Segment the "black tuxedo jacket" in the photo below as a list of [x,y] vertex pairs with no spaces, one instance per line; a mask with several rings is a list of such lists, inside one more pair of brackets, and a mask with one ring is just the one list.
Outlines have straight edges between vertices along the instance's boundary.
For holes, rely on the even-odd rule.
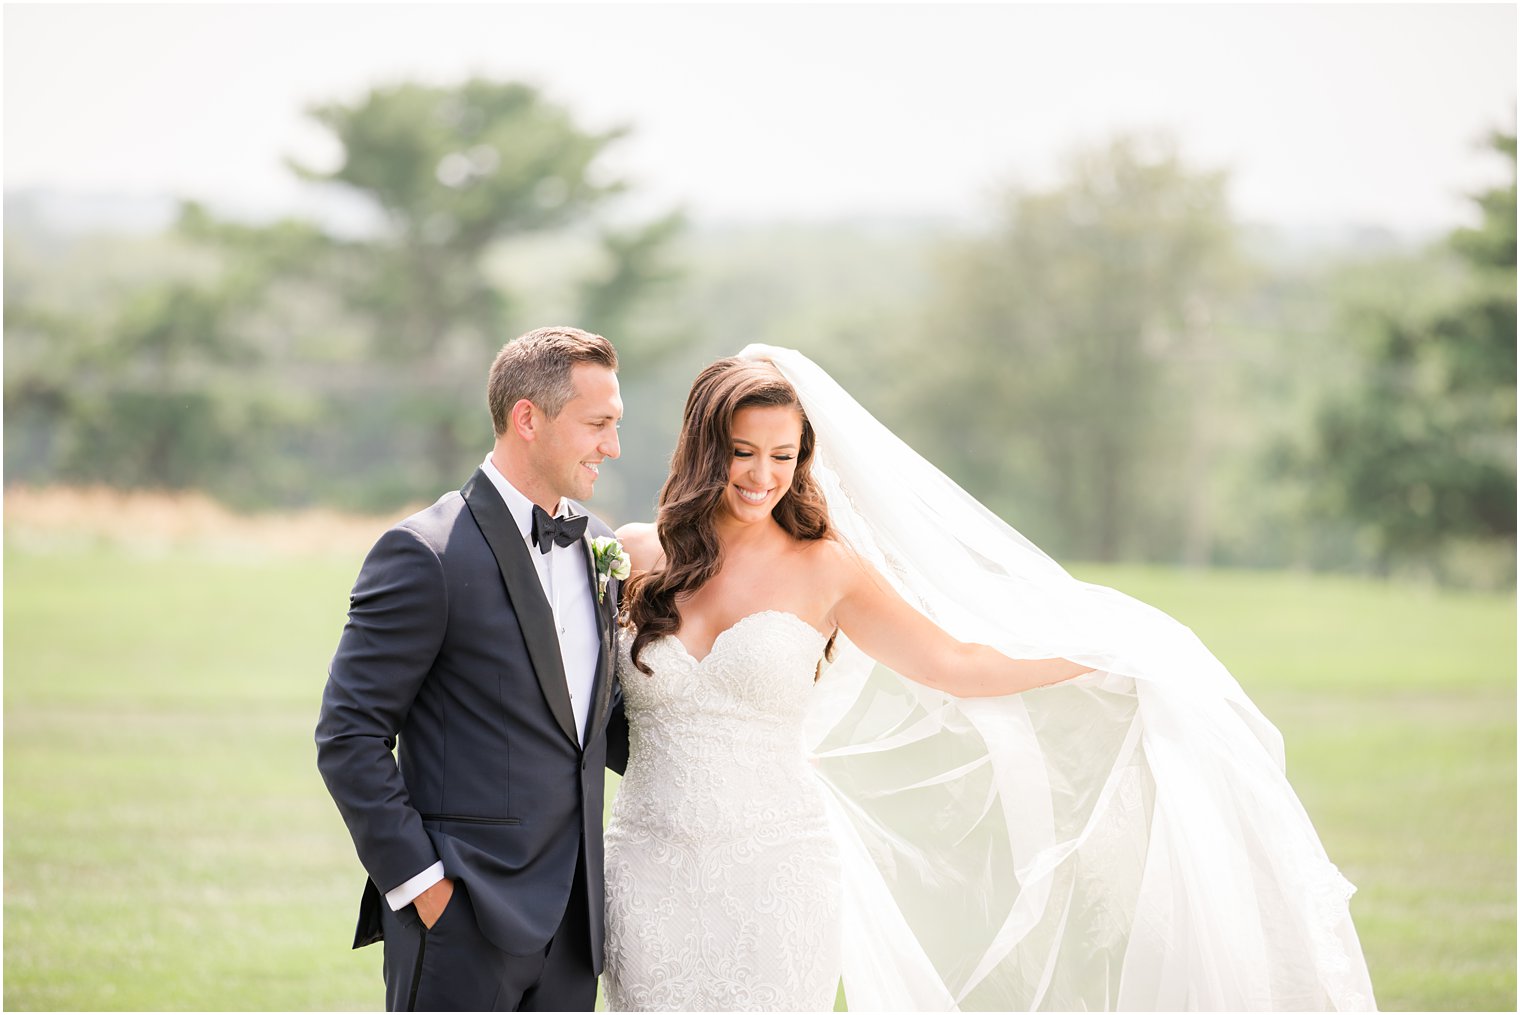
[[[447,876],[467,883],[482,934],[510,955],[529,955],[547,946],[568,905],[588,905],[595,967],[600,972],[604,934],[602,829],[604,764],[622,772],[627,756],[627,733],[614,674],[618,582],[613,581],[598,609],[600,652],[584,748],[578,740],[551,610],[520,531],[488,477],[479,469],[465,486],[387,531],[367,556],[353,589],[347,623],[332,661],[316,731],[318,765],[368,874],[354,948],[381,940],[379,910],[385,893],[442,859]],[[589,537],[612,532],[593,516],[581,545],[595,596]],[[570,898],[577,858],[584,850],[588,897]]]

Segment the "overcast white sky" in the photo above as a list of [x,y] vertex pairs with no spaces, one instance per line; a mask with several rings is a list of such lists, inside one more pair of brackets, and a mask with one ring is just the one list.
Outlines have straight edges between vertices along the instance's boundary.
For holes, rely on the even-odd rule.
[[1231,168],[1236,209],[1246,218],[1292,225],[1362,223],[1427,232],[1467,220],[1464,194],[1498,178],[1499,166],[1478,144],[1485,132],[1516,117],[1516,6],[954,6],[817,5],[169,6],[11,6],[4,8],[4,184],[102,194],[192,196],[245,207],[292,208],[306,191],[281,164],[286,154],[321,163],[333,150],[302,112],[313,101],[353,98],[373,84],[411,78],[450,83],[475,73],[537,82],[589,126],[628,123],[635,133],[617,146],[608,168],[631,175],[655,203],[682,203],[698,217],[747,219],[865,214],[974,215],[999,181],[1048,181],[1064,152],[1124,129],[1171,128],[1196,164]]

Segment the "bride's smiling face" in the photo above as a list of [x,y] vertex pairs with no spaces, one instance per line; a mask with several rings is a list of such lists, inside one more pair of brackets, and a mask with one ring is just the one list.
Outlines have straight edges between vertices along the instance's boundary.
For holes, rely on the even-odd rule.
[[796,468],[802,437],[802,417],[796,406],[752,406],[737,410],[732,419],[729,478],[722,502],[727,514],[739,522],[749,524],[764,521],[791,487]]

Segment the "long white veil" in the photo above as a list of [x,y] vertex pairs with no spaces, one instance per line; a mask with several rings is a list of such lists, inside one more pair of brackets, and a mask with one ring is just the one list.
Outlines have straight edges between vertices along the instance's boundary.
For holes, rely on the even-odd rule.
[[843,637],[817,688],[806,734],[829,797],[845,863],[844,987],[853,1010],[1365,1010],[1375,1007],[1371,985],[1347,904],[1354,889],[1331,863],[1287,779],[1280,734],[1191,631],[1165,614],[1116,591],[1078,581],[881,425],[820,368],[794,350],[751,344],[740,356],[771,361],[795,387],[818,440],[813,469],[838,534],[878,568],[903,596],[960,640],[988,644],[1015,658],[1066,657],[1098,671],[1066,683],[1002,699],[955,699],[902,678],[866,657]]

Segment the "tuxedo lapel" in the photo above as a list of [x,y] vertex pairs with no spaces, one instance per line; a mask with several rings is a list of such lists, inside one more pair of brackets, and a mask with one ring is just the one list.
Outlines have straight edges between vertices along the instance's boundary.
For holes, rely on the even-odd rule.
[[597,619],[598,635],[600,643],[596,674],[596,683],[593,693],[594,710],[587,723],[588,737],[594,735],[606,712],[611,693],[613,658],[612,633],[614,616],[612,609],[614,587],[611,580],[604,596],[598,598],[598,583],[590,531],[581,539]]
[[483,471],[477,470],[462,490],[462,494],[497,563],[522,632],[536,677],[551,711],[565,734],[579,747],[579,742],[552,611],[521,533],[501,497]]

